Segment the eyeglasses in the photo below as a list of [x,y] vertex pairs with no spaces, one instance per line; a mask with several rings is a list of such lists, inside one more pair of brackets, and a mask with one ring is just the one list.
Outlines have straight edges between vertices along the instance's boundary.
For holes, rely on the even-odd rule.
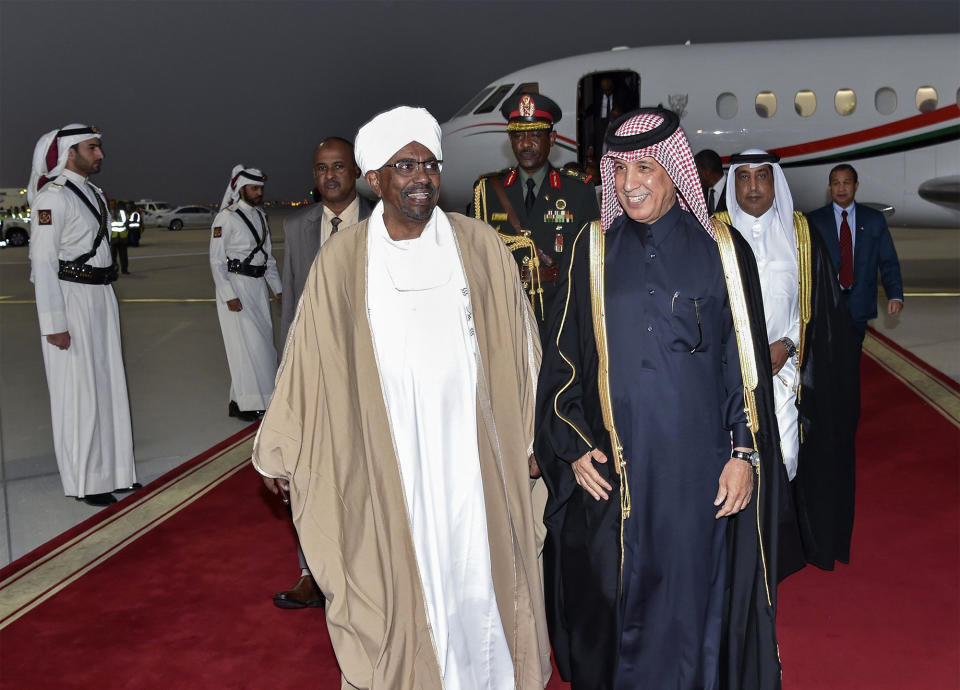
[[431,159],[424,161],[420,161],[412,159],[404,159],[393,163],[388,163],[381,167],[390,167],[395,169],[399,175],[408,177],[414,175],[417,170],[422,166],[423,170],[429,175],[435,175],[441,173],[443,160]]

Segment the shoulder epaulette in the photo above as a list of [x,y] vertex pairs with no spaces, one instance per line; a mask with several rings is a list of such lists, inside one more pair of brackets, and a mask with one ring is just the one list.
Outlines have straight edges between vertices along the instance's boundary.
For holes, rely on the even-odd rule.
[[562,171],[566,176],[572,177],[577,179],[582,182],[587,182],[591,177],[591,175],[584,173],[579,172],[574,170],[567,169]]

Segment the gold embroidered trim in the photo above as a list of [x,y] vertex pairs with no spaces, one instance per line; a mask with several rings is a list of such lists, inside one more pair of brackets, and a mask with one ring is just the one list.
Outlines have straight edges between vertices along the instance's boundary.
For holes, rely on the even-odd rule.
[[810,231],[808,222],[803,213],[795,211],[793,217],[798,259],[799,293],[799,310],[800,320],[799,341],[797,345],[797,364],[798,370],[804,361],[806,338],[806,329],[811,319],[812,311],[812,272]]
[[487,215],[486,196],[486,180],[481,178],[474,189],[474,217],[487,223],[488,213]]
[[623,448],[616,430],[609,381],[609,357],[607,341],[605,306],[605,237],[599,220],[590,223],[590,277],[593,329],[599,358],[598,375],[598,390],[604,425],[610,435],[611,447],[615,457],[615,471],[621,478],[621,534],[622,532],[622,521],[630,517],[631,502]]
[[574,240],[571,250],[570,262],[568,267],[567,290],[562,318],[555,342],[558,352],[563,360],[571,369],[571,374],[569,379],[554,396],[554,411],[556,415],[573,429],[591,450],[595,446],[574,423],[559,412],[558,405],[558,399],[573,382],[576,377],[576,368],[573,362],[565,355],[560,347],[559,340],[566,323],[572,287],[572,271],[577,243],[583,232],[583,227]]
[[[723,220],[724,215],[729,220],[729,216],[725,211],[713,215],[713,222],[727,286],[728,298],[736,334],[744,392],[744,406],[755,449],[757,448],[756,439],[759,423],[754,392],[758,384],[758,374],[750,321],[743,289],[743,285],[729,224]],[[770,586],[761,526],[760,499],[762,486],[761,467],[759,463],[756,467],[757,487],[756,525],[764,574],[764,582],[768,605],[772,605]]]
[[537,130],[552,129],[553,125],[552,123],[545,121],[536,121],[532,122],[512,122],[508,123],[506,128],[508,132],[521,131],[528,131]]
[[728,297],[736,334],[740,360],[740,366],[743,381],[745,410],[748,426],[755,435],[759,428],[759,423],[756,410],[754,392],[758,384],[758,374],[751,329],[739,267],[729,225],[720,219],[720,214],[714,214],[713,222],[727,286]]

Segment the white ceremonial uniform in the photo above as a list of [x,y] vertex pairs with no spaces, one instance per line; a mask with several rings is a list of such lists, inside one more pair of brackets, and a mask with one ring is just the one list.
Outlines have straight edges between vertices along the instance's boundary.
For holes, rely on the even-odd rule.
[[[274,389],[277,360],[267,285],[278,295],[282,288],[272,248],[266,214],[242,200],[219,213],[214,220],[210,243],[210,262],[216,290],[216,304],[231,377],[230,399],[243,411],[264,410]],[[245,260],[259,243],[239,214],[248,219],[263,242],[262,252],[257,252],[250,261],[251,266],[266,266],[265,276],[259,278],[227,272],[228,259]],[[242,310],[237,312],[230,311],[226,303],[235,298],[241,300]]]
[[[96,209],[98,194],[106,211],[107,202],[102,193],[83,176],[68,170],[44,187],[32,203],[30,255],[32,280],[35,289],[41,336],[69,332],[71,340],[69,348],[63,351],[41,338],[41,346],[51,402],[51,415],[55,452],[65,495],[81,497],[128,487],[136,481],[129,402],[121,348],[117,299],[111,286],[82,284],[58,279],[59,260],[74,260],[92,249],[100,225],[89,208],[65,185],[68,180],[73,182]],[[110,218],[107,210],[107,235],[87,263],[95,267],[108,267],[113,263],[109,243]]]
[[[768,338],[768,342],[772,343],[787,336],[796,345],[799,341],[800,326],[799,309],[799,278],[794,227],[784,228],[775,204],[759,218],[747,217],[753,224],[741,229],[757,260]],[[774,395],[783,459],[790,480],[796,475],[799,449],[798,411],[796,405],[796,396],[799,385],[799,375],[795,358],[789,358],[774,379]]]
[[387,235],[381,201],[370,215],[368,243],[368,312],[383,391],[398,459],[418,568],[445,690],[514,688],[514,669],[494,591],[477,437],[477,346],[467,282],[451,225],[445,214],[437,208],[418,239],[395,241]]

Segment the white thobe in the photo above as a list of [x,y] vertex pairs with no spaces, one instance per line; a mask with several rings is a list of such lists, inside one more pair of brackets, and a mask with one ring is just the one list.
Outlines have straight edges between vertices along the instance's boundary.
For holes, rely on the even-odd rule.
[[[89,208],[64,183],[72,181],[96,209],[98,193],[106,209],[106,198],[81,175],[67,170],[39,193],[32,204],[30,258],[40,326],[42,354],[50,397],[54,449],[65,495],[82,497],[89,494],[104,493],[130,486],[136,481],[129,402],[122,355],[117,301],[111,285],[88,285],[58,280],[59,260],[74,260],[92,249],[100,225]],[[109,241],[110,221],[107,217],[107,235],[87,264],[100,268],[112,265]],[[44,336],[65,332],[70,333],[70,347],[64,351],[47,342]]]
[[[216,290],[216,304],[231,377],[230,399],[243,411],[264,410],[273,392],[277,363],[267,284],[277,294],[281,292],[280,278],[272,252],[270,235],[265,213],[241,200],[237,205],[223,210],[214,219],[210,242],[210,262]],[[244,221],[237,216],[241,213],[252,223],[259,237],[265,236],[262,252],[257,252],[250,262],[252,266],[267,265],[264,277],[256,278],[228,272],[227,259],[245,260],[258,243]],[[237,312],[230,311],[226,303],[235,298],[241,300],[242,310]]]
[[382,201],[371,214],[368,244],[368,311],[382,386],[398,460],[427,612],[445,689],[449,690],[500,689],[514,687],[513,665],[494,593],[477,438],[477,347],[466,278],[450,223],[441,211],[435,210],[420,238],[393,242],[384,226]]
[[[756,257],[766,320],[768,342],[772,343],[786,336],[795,344],[799,343],[800,324],[799,311],[799,278],[794,227],[783,228],[775,203],[761,218],[746,217],[753,222],[750,227],[742,229],[742,234],[750,245]],[[795,357],[789,359],[774,377],[774,394],[783,460],[790,480],[796,475],[799,450],[798,412],[796,403],[799,375]]]

